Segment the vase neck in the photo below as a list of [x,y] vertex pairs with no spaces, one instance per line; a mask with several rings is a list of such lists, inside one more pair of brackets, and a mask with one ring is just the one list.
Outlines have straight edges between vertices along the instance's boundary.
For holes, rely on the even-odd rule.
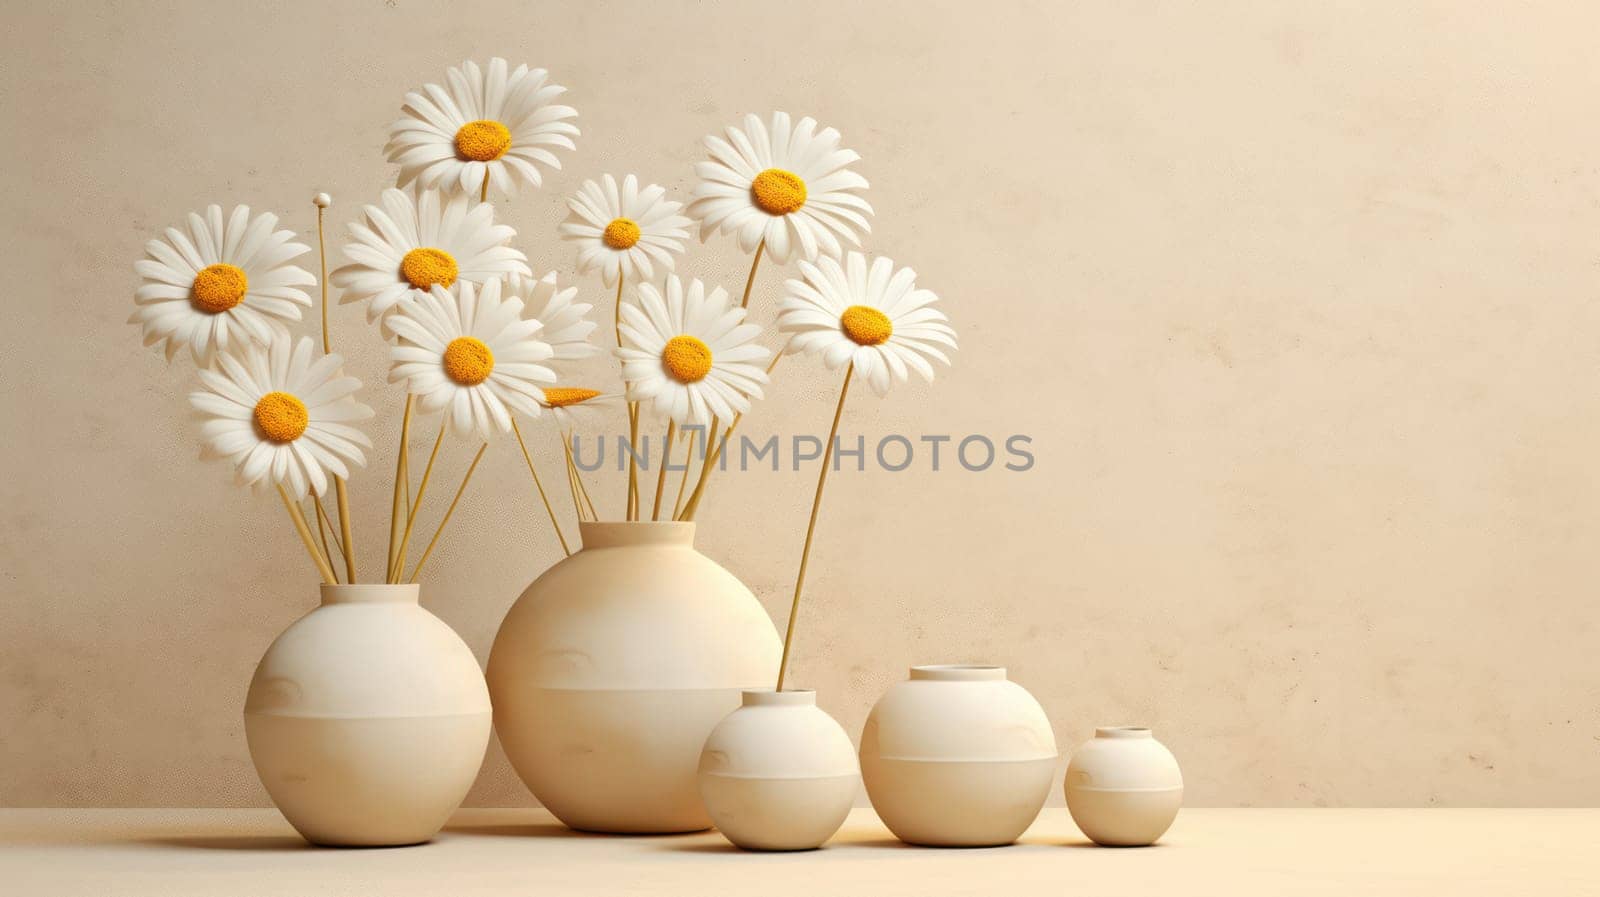
[[420,584],[322,584],[321,589],[322,606],[342,604],[404,604],[415,605],[419,604]]
[[1095,738],[1103,738],[1135,739],[1139,738],[1148,739],[1153,737],[1150,729],[1145,727],[1123,726],[1114,726],[1110,727],[1097,727],[1095,731]]
[[913,680],[966,682],[981,681],[998,681],[1006,679],[1006,669],[1000,666],[969,664],[953,664],[951,665],[931,665],[915,666],[910,669],[909,678]]
[[784,707],[801,706],[816,706],[815,691],[811,689],[787,689],[780,692],[772,689],[747,689],[742,692],[742,705],[746,707],[761,706],[780,706]]
[[690,521],[637,521],[633,522],[580,522],[580,531],[584,550],[641,546],[659,546],[692,547],[696,524]]

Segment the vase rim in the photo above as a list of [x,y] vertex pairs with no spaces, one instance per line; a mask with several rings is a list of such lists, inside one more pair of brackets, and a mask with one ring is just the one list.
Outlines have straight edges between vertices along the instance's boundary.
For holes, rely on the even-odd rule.
[[1095,738],[1153,738],[1152,730],[1148,727],[1135,726],[1102,726],[1095,729]]
[[742,705],[747,707],[758,706],[816,706],[816,693],[814,689],[785,689],[781,692],[770,688],[758,688],[756,689],[743,689],[742,694]]
[[419,604],[420,584],[415,583],[399,584],[371,583],[339,584],[322,583],[321,588],[321,601],[323,605],[392,603]]
[[583,549],[593,549],[653,545],[664,545],[692,547],[696,524],[692,521],[583,521],[579,526]]
[[998,681],[1007,679],[1006,668],[1002,666],[981,664],[935,664],[914,666],[910,668],[909,679],[914,680],[937,681]]

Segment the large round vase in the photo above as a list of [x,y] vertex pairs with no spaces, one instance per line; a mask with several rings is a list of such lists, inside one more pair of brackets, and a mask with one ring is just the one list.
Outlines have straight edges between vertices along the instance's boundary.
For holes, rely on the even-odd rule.
[[1005,668],[993,666],[942,665],[912,667],[909,680],[893,686],[875,705],[866,722],[860,744],[860,766],[869,798],[882,821],[903,842],[930,846],[997,846],[1013,843],[1037,817],[1050,790],[1057,754],[1053,733],[1042,707],[1024,688],[1006,679]]
[[772,686],[782,647],[770,618],[752,593],[730,573],[693,549],[694,524],[689,522],[581,523],[583,548],[539,577],[509,610],[492,649],[487,676],[495,706],[495,728],[514,769],[540,802],[565,824],[580,830],[622,833],[660,833],[704,830],[712,824],[696,788],[699,756],[710,730],[741,704],[742,690]]
[[492,714],[483,675],[471,650],[446,624],[418,605],[418,585],[357,585],[322,585],[322,604],[278,636],[258,665],[245,702],[245,726],[250,752],[262,783],[283,815],[309,842],[333,846],[396,846],[430,841],[465,797],[485,756]]

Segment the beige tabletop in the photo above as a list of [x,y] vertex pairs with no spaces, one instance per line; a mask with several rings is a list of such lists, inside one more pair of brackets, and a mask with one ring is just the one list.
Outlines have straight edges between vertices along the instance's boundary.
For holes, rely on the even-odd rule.
[[781,895],[1124,895],[1284,894],[1569,895],[1600,894],[1600,809],[1186,809],[1160,846],[1142,849],[1102,849],[1085,842],[1062,808],[1047,809],[1018,845],[989,849],[944,850],[905,847],[890,836],[870,810],[858,810],[825,850],[766,856],[739,852],[714,833],[659,837],[598,836],[570,832],[540,809],[463,810],[433,844],[413,848],[346,850],[309,848],[273,810],[159,809],[0,809],[0,895],[143,895],[223,897],[345,895],[464,897],[471,895],[720,894],[766,897]]

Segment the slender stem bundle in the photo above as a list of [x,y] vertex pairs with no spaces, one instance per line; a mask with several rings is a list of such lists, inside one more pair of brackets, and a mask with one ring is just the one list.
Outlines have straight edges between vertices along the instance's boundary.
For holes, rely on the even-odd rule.
[[784,644],[776,686],[776,690],[782,692],[784,684],[813,538],[824,489],[833,456],[833,448],[854,368],[853,362],[847,369],[827,440],[824,447],[822,462],[803,547],[789,617],[786,628]]
[[598,520],[598,514],[584,483],[581,470],[577,464],[571,444],[571,430],[562,435],[562,442],[567,464],[572,476],[572,480],[576,484],[584,504],[587,508],[589,520]]
[[327,514],[323,504],[314,492],[311,497],[316,517],[318,535],[321,541],[322,554],[331,564],[333,555],[329,547],[329,532],[333,533],[333,547],[338,549],[341,556],[344,556],[344,549],[338,537],[337,531]]
[[[671,520],[680,520],[685,498],[685,491],[688,481],[694,447],[694,440],[692,436],[686,441],[683,465],[683,470],[673,508]],[[703,451],[709,451],[709,429],[702,434]]]
[[416,493],[415,501],[411,503],[406,515],[406,522],[399,541],[394,568],[389,573],[391,583],[399,583],[406,564],[409,547],[409,541],[416,515],[421,506],[446,429],[446,421],[441,419],[439,431],[431,451]]
[[[523,437],[513,416],[512,427],[522,453],[544,507],[555,531],[565,556],[570,556],[571,552],[543,486]],[[569,478],[569,488],[571,483]]]
[[657,481],[653,504],[651,521],[659,521],[662,497],[665,490],[665,482],[671,455],[672,445],[676,431],[676,422],[669,420],[661,455],[661,463]]
[[[739,412],[734,418],[727,428],[719,436],[714,432],[718,421],[713,417],[712,427],[706,436],[712,440],[707,446],[699,478],[688,502],[684,506],[682,512],[674,519],[692,521],[706,490],[709,474],[719,462],[726,445],[732,434],[742,420],[745,412]],[[781,352],[774,355],[766,369],[769,376],[783,356]]]
[[299,505],[292,500],[281,482],[276,488],[306,549],[311,556],[324,582],[328,584],[337,584],[337,579],[330,564],[318,550],[313,536]]
[[571,465],[566,465],[567,482],[569,489],[569,495],[573,504],[576,517],[581,524],[586,518],[586,514],[581,497],[581,488],[575,477],[575,473]]
[[[345,564],[347,582],[354,583],[356,579],[355,547],[352,533],[347,485],[344,478],[335,476],[334,481],[338,510],[341,551]],[[317,222],[320,274],[321,319],[323,350],[325,354],[331,353],[331,341],[328,317],[328,279],[325,241],[324,206],[317,204]]]
[[334,480],[338,509],[342,545],[345,563],[347,582],[354,583],[356,579],[356,558],[349,507],[348,489],[344,479],[336,476]]
[[[396,582],[395,566],[399,550],[399,536],[404,520],[410,518],[410,509],[414,507],[409,497],[408,445],[414,398],[409,392],[405,402],[402,420],[399,449],[397,455],[393,492],[386,582],[392,583]],[[402,483],[406,489],[405,509],[402,508]]]
[[[639,507],[638,472],[637,461],[634,455],[634,448],[638,440],[639,402],[627,402],[627,410],[629,422],[629,452],[627,492],[624,518],[629,521],[637,520]],[[621,330],[621,310],[625,276],[619,272],[615,302],[615,331],[618,349],[624,345]]]
[[[720,445],[726,440],[726,435],[721,439],[716,438],[721,421],[714,415],[706,434],[707,446],[695,487],[682,511],[682,516],[675,515],[675,519],[692,520],[703,494],[708,477],[720,454]],[[754,254],[743,292],[740,305],[741,309],[747,309],[758,269],[764,253],[765,243],[764,237],[759,243]],[[734,422],[727,428],[729,434],[743,414],[735,415]]]
[[438,540],[452,516],[479,462],[488,446],[486,441],[478,450],[439,525],[407,582],[416,583],[424,565],[431,555]]

